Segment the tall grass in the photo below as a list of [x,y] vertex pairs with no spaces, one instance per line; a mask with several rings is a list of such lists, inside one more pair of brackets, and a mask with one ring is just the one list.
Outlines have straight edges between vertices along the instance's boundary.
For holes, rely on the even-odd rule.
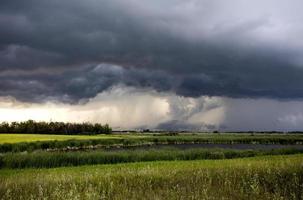
[[216,149],[190,149],[186,150],[174,149],[153,149],[149,150],[126,150],[110,152],[104,151],[76,152],[39,152],[23,154],[25,153],[8,153],[0,156],[0,168],[49,168],[67,166],[92,165],[93,164],[111,164],[131,162],[151,161],[170,160],[187,160],[210,159],[226,159],[257,156],[268,155],[279,155],[303,153],[303,150],[293,149],[260,150],[238,150]]
[[81,199],[85,200],[102,199],[112,199],[116,200],[125,199],[144,200],[189,199],[217,199],[242,200],[246,199],[253,200],[276,200],[280,199],[287,200],[298,200],[303,199],[303,159],[302,155],[297,155],[293,156],[272,156],[244,159],[221,160],[205,161],[185,161],[140,163],[132,164],[125,164],[101,166],[92,166],[37,170],[0,170],[0,199],[7,200],[12,199],[16,200],[27,199],[70,200]]

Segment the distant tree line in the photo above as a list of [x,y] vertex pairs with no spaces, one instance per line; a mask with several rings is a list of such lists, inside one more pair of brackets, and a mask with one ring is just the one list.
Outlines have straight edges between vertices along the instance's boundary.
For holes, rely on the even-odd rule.
[[21,133],[44,134],[65,134],[70,135],[85,134],[89,135],[94,134],[110,134],[112,131],[108,124],[102,125],[98,123],[93,124],[91,123],[75,123],[53,122],[37,122],[33,120],[27,120],[29,121],[19,122],[12,122],[10,123],[6,122],[2,122],[0,125],[0,133]]

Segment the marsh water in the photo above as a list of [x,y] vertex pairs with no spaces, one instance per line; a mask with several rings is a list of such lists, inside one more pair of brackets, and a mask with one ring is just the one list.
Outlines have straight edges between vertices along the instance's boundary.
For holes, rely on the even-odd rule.
[[146,150],[169,149],[178,149],[183,150],[199,148],[210,149],[222,149],[245,150],[264,150],[287,149],[294,149],[303,150],[303,145],[301,144],[288,145],[274,144],[203,144],[195,143],[197,144],[189,143],[185,143],[181,144],[145,144],[130,146],[117,145],[111,146],[101,146],[95,145],[97,146],[83,147],[72,147],[60,149],[50,149],[46,151],[92,151],[90,150],[99,151],[97,150],[106,151],[113,151],[134,150]]
[[105,149],[109,151],[130,150],[146,150],[153,149],[174,148],[186,150],[187,149],[202,148],[209,149],[216,148],[225,149],[246,150],[250,150],[248,149],[255,150],[261,150],[282,149],[298,149],[303,150],[303,145],[291,145],[271,144],[154,144],[152,145],[131,146],[126,147],[120,146],[122,147],[113,147],[107,148]]

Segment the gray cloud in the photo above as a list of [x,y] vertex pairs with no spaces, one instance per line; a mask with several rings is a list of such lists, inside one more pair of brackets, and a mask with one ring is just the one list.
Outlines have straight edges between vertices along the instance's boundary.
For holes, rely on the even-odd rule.
[[43,101],[51,99],[73,102],[92,97],[105,90],[118,84],[142,88],[146,87],[161,91],[173,92],[181,96],[196,97],[203,95],[237,97],[262,97],[291,99],[303,97],[303,80],[302,41],[303,29],[300,23],[303,16],[293,11],[301,7],[302,3],[298,0],[290,4],[283,1],[245,1],[235,0],[231,2],[206,0],[200,1],[193,0],[187,1],[172,0],[166,1],[151,1],[133,0],[126,2],[122,0],[83,1],[79,0],[55,0],[51,1],[39,0],[18,1],[14,0],[2,0],[0,7],[0,96],[10,95],[24,101]]
[[86,66],[77,70],[68,70],[61,73],[51,73],[23,74],[5,73],[4,75],[0,75],[0,95],[5,96],[12,96],[23,101],[31,102],[31,101],[35,102],[53,100],[57,100],[65,102],[75,103],[82,99],[87,99],[96,96],[96,94],[111,88],[118,84],[127,86],[131,86],[139,88],[152,88],[158,91],[168,91],[173,89],[177,85],[178,81],[171,75],[162,71],[149,71],[142,69],[137,69],[133,68],[127,69],[117,65],[99,64],[101,65]]

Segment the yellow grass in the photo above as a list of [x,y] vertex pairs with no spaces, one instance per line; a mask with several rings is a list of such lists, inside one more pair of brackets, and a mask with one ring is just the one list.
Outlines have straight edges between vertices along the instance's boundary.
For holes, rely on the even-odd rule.
[[0,144],[9,143],[28,142],[41,141],[45,141],[60,140],[60,141],[64,140],[79,139],[77,140],[96,139],[114,139],[139,137],[143,137],[145,136],[141,136],[121,135],[106,135],[102,134],[98,135],[59,135],[29,134],[0,134]]

